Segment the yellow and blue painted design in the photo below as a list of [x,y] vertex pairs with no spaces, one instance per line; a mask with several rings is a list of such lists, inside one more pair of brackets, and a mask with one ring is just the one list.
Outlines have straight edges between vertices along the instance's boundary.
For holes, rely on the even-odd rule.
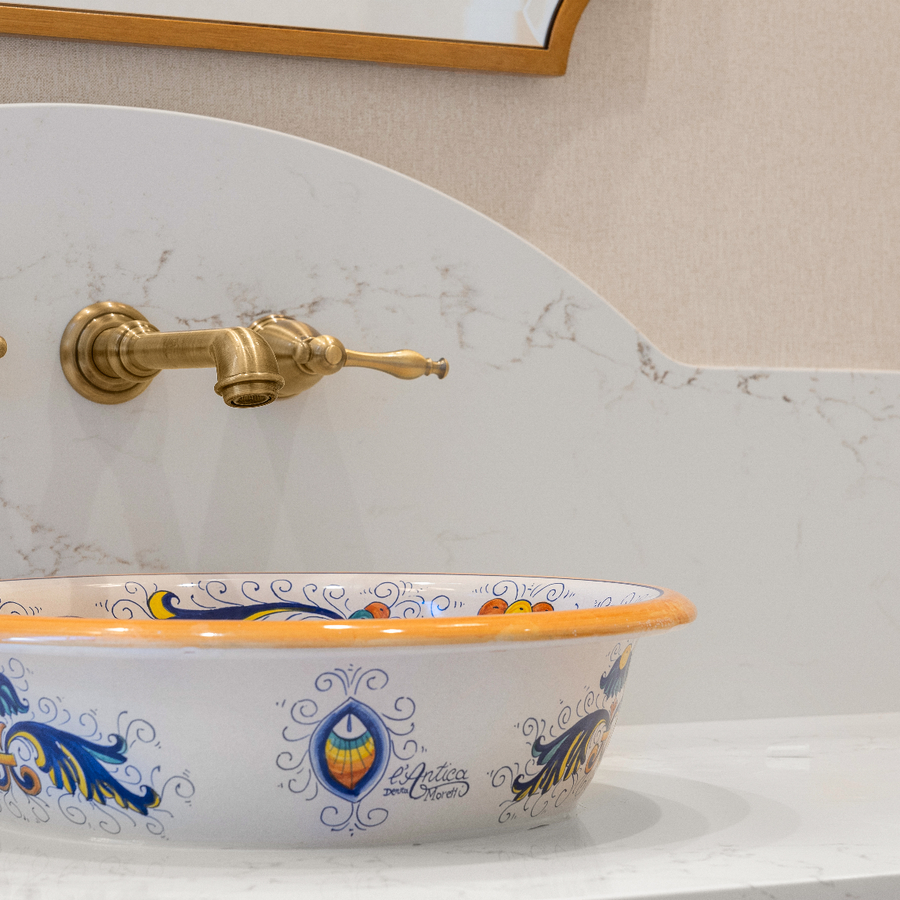
[[629,644],[616,659],[608,672],[600,680],[600,688],[609,699],[614,700],[621,692],[626,681],[631,660],[632,646]]
[[159,590],[148,597],[148,608],[152,617],[156,619],[223,620],[260,620],[281,613],[304,613],[337,620],[343,618],[337,612],[314,604],[289,601],[220,606],[212,608],[200,608],[192,609],[176,605],[181,599],[171,591]]
[[[33,767],[19,760],[23,755],[47,777],[53,786],[70,795],[80,795],[89,802],[104,805],[111,801],[123,809],[145,816],[160,803],[160,795],[147,784],[137,791],[129,790],[107,767],[123,766],[127,761],[127,745],[124,736],[112,734],[108,744],[99,743],[47,723],[27,720],[13,723],[0,722],[0,792],[8,793],[14,785],[30,797],[39,794],[45,786],[41,777]],[[0,673],[0,718],[9,719],[29,711],[28,703],[20,698],[12,682]]]
[[[344,619],[338,612],[316,604],[293,601],[283,601],[222,606],[211,608],[198,608],[192,609],[181,606],[179,597],[171,591],[159,590],[149,596],[147,603],[151,616],[156,619],[229,620],[243,620],[248,621],[265,619],[278,614],[304,614],[332,619]],[[379,601],[373,601],[361,609],[355,611],[347,617],[351,619],[370,618],[391,618],[390,607]]]
[[591,743],[598,730],[608,730],[610,725],[610,713],[605,709],[601,708],[584,717],[556,738],[545,741],[539,737],[533,744],[532,754],[540,767],[539,771],[530,778],[519,776],[513,781],[512,788],[515,801],[537,794],[545,794],[562,781],[572,778],[579,770],[589,772],[595,765],[600,751],[598,743]]
[[[463,611],[464,603],[445,594],[429,597],[422,596],[414,584],[406,582],[385,582],[363,592],[356,601],[340,586],[309,584],[299,587],[302,599],[285,597],[294,590],[293,584],[284,578],[268,586],[276,601],[261,601],[251,596],[262,587],[259,583],[249,581],[241,585],[241,602],[234,602],[228,597],[229,587],[222,581],[198,582],[197,586],[189,586],[191,598],[185,603],[174,591],[156,588],[148,589],[138,584],[128,586],[131,593],[146,590],[146,601],[136,603],[126,598],[113,601],[109,608],[115,617],[131,617],[142,614],[158,620],[234,620],[251,621],[272,618],[377,619],[435,617],[446,614],[452,607],[454,614],[497,615],[555,611],[553,600],[562,593],[562,587],[554,585],[512,585],[507,581],[484,587],[489,598],[474,609]],[[212,605],[195,597],[195,590],[198,595],[206,594]]]
[[512,780],[513,803],[550,792],[558,785],[582,775],[589,775],[601,758],[605,744],[611,731],[619,695],[624,687],[631,659],[632,645],[628,644],[614,659],[610,668],[600,679],[599,686],[606,703],[584,714],[572,725],[559,734],[546,736],[539,735],[532,744],[532,757],[538,768],[536,772],[528,768]]

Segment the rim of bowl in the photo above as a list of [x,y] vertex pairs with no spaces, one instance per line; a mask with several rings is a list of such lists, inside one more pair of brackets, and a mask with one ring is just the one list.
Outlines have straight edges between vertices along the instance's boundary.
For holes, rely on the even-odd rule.
[[[691,601],[674,591],[652,585],[609,580],[550,576],[519,576],[446,573],[303,573],[296,574],[388,577],[501,578],[554,580],[595,584],[617,584],[660,591],[658,598],[622,606],[518,613],[511,615],[484,615],[405,619],[289,620],[272,621],[224,620],[130,620],[0,614],[0,643],[106,646],[116,647],[277,648],[387,647],[553,640],[667,630],[694,621],[697,610]],[[0,580],[0,589],[4,583],[95,578],[137,578],[171,577],[174,573],[150,573],[137,575],[59,576]],[[223,578],[245,573],[209,573]]]

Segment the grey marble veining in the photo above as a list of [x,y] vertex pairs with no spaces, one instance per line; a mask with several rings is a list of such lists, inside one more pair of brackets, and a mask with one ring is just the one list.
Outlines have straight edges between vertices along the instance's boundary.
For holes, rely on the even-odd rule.
[[[602,299],[530,245],[472,210],[408,178],[330,148],[234,123],[145,110],[37,105],[0,107],[0,331],[10,343],[0,371],[0,571],[4,577],[113,572],[275,570],[464,571],[608,578],[664,585],[695,600],[701,615],[690,628],[642,642],[623,714],[631,722],[895,710],[899,671],[900,377],[897,373],[700,369],[668,360]],[[305,395],[257,410],[228,410],[214,392],[212,371],[163,372],[139,399],[117,406],[97,406],[74,394],[60,370],[57,345],[66,322],[82,307],[99,299],[131,303],[163,331],[246,323],[270,311],[291,314],[361,350],[414,349],[451,360],[450,377],[405,383],[362,369],[341,372]]]

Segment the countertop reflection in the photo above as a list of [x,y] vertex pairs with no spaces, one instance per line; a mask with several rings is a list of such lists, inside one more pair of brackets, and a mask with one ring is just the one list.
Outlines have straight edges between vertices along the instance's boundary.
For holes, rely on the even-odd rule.
[[868,715],[620,727],[592,786],[585,792],[577,818],[515,834],[435,844],[333,851],[229,851],[25,841],[12,831],[0,831],[0,894],[7,900],[60,900],[130,896],[162,898],[303,897],[420,898],[518,898],[522,899],[639,897],[768,898],[799,900],[819,896],[824,884],[839,883],[855,897],[896,897],[900,879],[900,714]]

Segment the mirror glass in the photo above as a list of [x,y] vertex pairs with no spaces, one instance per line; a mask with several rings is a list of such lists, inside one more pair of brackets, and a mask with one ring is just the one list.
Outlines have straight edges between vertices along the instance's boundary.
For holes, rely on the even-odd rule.
[[0,33],[111,42],[148,46],[168,46],[372,61],[387,64],[418,65],[554,76],[564,75],[574,30],[589,0],[64,0],[63,6],[0,1]]
[[554,15],[561,0],[324,0],[176,0],[69,0],[64,5],[66,9],[98,12],[192,19],[253,25],[269,25],[298,28],[537,47],[546,47]]

